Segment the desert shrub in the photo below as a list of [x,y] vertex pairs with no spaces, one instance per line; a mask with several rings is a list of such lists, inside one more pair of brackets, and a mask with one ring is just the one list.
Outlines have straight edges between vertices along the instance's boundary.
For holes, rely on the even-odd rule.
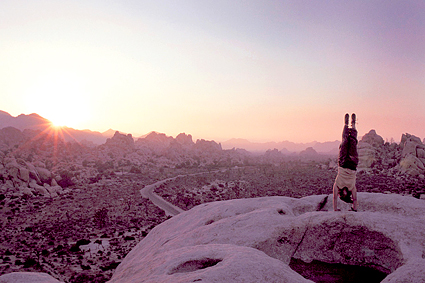
[[38,262],[34,259],[30,257],[28,257],[27,259],[26,257],[24,264],[24,268],[28,268],[34,266],[38,264]]
[[102,228],[106,226],[107,224],[109,219],[108,214],[108,209],[105,207],[103,207],[95,212],[95,214],[93,218],[93,222],[100,228]]
[[79,240],[77,241],[76,245],[80,246],[82,245],[86,245],[90,243],[90,240],[84,239]]
[[113,261],[108,264],[108,265],[101,267],[99,268],[103,271],[112,270],[116,269],[119,264],[121,263],[119,262],[117,262]]
[[102,175],[100,174],[98,174],[94,177],[89,178],[89,183],[92,184],[97,182],[102,179]]
[[75,185],[76,184],[72,181],[72,177],[74,177],[74,175],[73,173],[68,171],[62,170],[59,174],[61,178],[57,183],[63,188],[64,188]]
[[100,174],[101,173],[102,173],[109,169],[113,169],[114,168],[113,161],[107,161],[103,163],[101,161],[97,161],[95,162],[95,166]]
[[130,173],[135,173],[136,174],[141,173],[141,169],[133,165],[130,170]]

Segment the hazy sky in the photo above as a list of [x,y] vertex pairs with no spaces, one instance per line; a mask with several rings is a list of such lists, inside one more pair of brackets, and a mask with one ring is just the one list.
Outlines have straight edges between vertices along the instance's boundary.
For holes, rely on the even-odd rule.
[[223,141],[232,138],[244,138],[254,141],[276,141],[289,140],[298,142],[339,140],[345,112],[357,112],[359,136],[374,128],[384,138],[400,140],[401,134],[406,132],[425,138],[425,1],[364,0],[342,1],[299,0],[287,1],[235,1],[229,0],[157,1],[124,0],[120,1],[0,0],[0,109],[14,115],[36,113],[55,122],[79,129],[105,131],[109,128],[140,135],[154,130],[174,136],[181,132],[190,133],[195,137]]

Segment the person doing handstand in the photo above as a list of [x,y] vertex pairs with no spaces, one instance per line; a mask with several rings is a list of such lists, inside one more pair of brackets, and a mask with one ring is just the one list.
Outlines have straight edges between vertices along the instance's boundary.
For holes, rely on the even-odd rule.
[[342,201],[353,204],[350,210],[357,211],[358,204],[357,200],[356,177],[357,167],[359,160],[357,150],[357,131],[355,126],[356,122],[356,115],[353,113],[351,117],[351,128],[348,127],[349,119],[349,115],[348,112],[345,116],[345,123],[342,134],[342,141],[339,148],[338,167],[338,173],[333,186],[333,205],[334,211],[340,211],[337,207],[338,195]]

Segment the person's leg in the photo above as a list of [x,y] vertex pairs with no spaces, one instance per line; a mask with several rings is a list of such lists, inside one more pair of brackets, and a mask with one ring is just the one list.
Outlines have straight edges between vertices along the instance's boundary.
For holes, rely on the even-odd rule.
[[348,135],[350,140],[348,149],[347,150],[350,161],[355,164],[355,168],[359,162],[357,148],[358,141],[357,139],[357,135],[358,133],[356,129],[356,114],[354,113],[352,114],[351,123],[351,129],[349,129],[349,131]]
[[348,126],[348,123],[349,113],[345,114],[345,122],[344,127],[342,133],[342,141],[339,148],[339,156],[338,158],[339,166],[343,167],[349,154],[349,142],[350,130]]
[[344,126],[343,134],[343,138],[341,143],[339,149],[338,163],[340,167],[345,167],[346,162],[348,158],[349,154],[350,145],[349,130],[348,126]]
[[350,129],[349,141],[347,151],[349,158],[351,161],[351,162],[355,164],[355,166],[356,168],[359,162],[357,147],[358,142],[357,137],[357,130],[355,129]]
[[342,134],[342,141],[348,137],[349,131],[348,125],[349,121],[349,115],[350,114],[346,113],[344,119],[344,126]]

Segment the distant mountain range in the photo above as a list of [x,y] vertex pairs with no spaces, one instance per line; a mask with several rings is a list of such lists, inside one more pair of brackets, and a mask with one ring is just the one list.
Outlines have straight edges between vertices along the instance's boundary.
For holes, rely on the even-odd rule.
[[288,141],[276,142],[265,142],[263,143],[251,142],[245,139],[232,139],[222,143],[222,148],[225,149],[238,148],[242,148],[248,151],[255,152],[264,152],[270,149],[277,149],[283,153],[283,154],[298,153],[310,147],[314,149],[317,152],[323,154],[338,154],[338,150],[340,141],[324,142],[318,142],[314,141],[309,143],[296,143]]
[[[40,115],[33,113],[28,115],[22,114],[16,117],[14,117],[8,113],[0,110],[0,129],[7,127],[13,127],[18,129],[22,131],[26,129],[32,130],[49,131],[52,125],[51,121],[40,116]],[[114,136],[115,131],[111,129],[103,133],[98,132],[89,130],[76,130],[72,128],[62,127],[61,135],[65,141],[72,141],[74,140],[80,142],[84,140],[90,142],[97,144],[101,144],[105,143],[107,138]]]
[[22,130],[26,129],[43,130],[51,124],[51,122],[35,113],[27,115],[22,114],[16,117],[11,116],[9,113],[0,110],[0,128],[2,128],[10,126],[18,129],[22,131]]
[[[227,149],[238,148],[253,152],[263,153],[268,150],[278,149],[280,151],[284,154],[298,153],[310,147],[319,153],[326,154],[337,154],[340,141],[326,142],[295,143],[290,141],[274,142],[267,142],[263,143],[251,142],[245,139],[231,139],[222,143],[222,149]],[[26,129],[46,131],[51,127],[52,123],[48,120],[35,113],[27,115],[24,114],[14,117],[8,113],[0,110],[0,129],[7,127],[13,127],[22,131]],[[102,144],[106,142],[107,138],[111,137],[115,134],[116,130],[110,129],[102,133],[100,132],[88,130],[78,130],[66,127],[62,127],[62,133],[63,137],[66,141],[70,141],[74,140],[80,142],[84,141],[91,142],[95,144]]]

